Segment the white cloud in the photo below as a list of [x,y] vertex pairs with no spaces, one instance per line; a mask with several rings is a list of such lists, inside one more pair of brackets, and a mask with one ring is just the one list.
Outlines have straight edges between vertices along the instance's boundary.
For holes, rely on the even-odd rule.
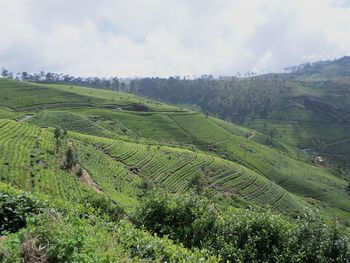
[[350,13],[349,2],[344,0],[217,0],[132,0],[128,1],[114,0],[0,0],[0,66],[16,71],[37,71],[41,70],[65,72],[79,75],[158,76],[203,74],[207,73],[229,75],[239,71],[278,71],[289,65],[315,60],[337,57],[350,54]]

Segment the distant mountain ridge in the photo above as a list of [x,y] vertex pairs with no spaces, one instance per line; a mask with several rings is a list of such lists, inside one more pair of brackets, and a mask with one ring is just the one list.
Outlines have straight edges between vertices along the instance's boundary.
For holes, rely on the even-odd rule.
[[320,79],[328,79],[336,77],[346,77],[350,76],[350,56],[345,56],[340,58],[332,60],[320,61],[308,63],[304,63],[296,66],[291,66],[284,69],[289,72],[291,76],[306,77],[308,80],[311,77],[315,79],[319,78]]

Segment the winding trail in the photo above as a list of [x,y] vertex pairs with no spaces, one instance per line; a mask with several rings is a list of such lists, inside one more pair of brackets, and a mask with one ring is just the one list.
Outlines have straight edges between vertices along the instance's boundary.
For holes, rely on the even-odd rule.
[[[346,139],[344,140],[338,141],[321,146],[327,148],[331,146],[332,146],[346,142],[349,142],[350,140],[350,139]],[[317,148],[319,147],[317,145],[316,147],[312,147],[304,149],[303,150],[305,153],[310,150]]]
[[23,122],[29,119],[34,117],[34,114],[27,114],[23,116],[16,119],[17,122]]
[[255,130],[253,133],[252,131],[252,135],[251,133],[247,138],[249,140],[255,137],[256,135]]

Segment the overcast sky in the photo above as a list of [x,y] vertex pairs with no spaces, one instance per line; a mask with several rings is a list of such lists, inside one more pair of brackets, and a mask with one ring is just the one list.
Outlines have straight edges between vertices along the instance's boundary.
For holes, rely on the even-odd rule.
[[0,66],[15,72],[20,71],[36,72],[42,70],[68,73],[85,76],[155,76],[212,74],[217,75],[232,75],[239,71],[244,72],[248,70],[259,72],[280,71],[286,66],[323,59],[331,59],[350,54],[350,0],[185,0],[0,0]]

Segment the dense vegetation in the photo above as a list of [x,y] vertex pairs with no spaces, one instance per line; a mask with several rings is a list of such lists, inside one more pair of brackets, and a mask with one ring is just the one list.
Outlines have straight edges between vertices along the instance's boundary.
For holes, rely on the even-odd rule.
[[198,105],[203,111],[220,116],[221,118],[228,119],[238,122],[242,121],[246,116],[251,115],[266,116],[274,109],[281,106],[280,96],[284,94],[286,90],[290,89],[290,86],[286,84],[284,80],[276,79],[272,77],[265,78],[257,77],[246,79],[233,78],[225,79],[217,79],[209,80],[200,78],[198,79],[185,79],[171,77],[167,79],[157,78],[148,78],[137,80],[133,80],[130,84],[130,91],[134,92],[157,99],[179,104],[191,104]]
[[[29,262],[114,262],[119,259],[138,261],[142,258],[159,262],[169,261],[176,262],[215,262],[228,260],[234,262],[347,262],[350,256],[347,237],[342,234],[342,229],[335,223],[330,227],[316,214],[308,212],[296,218],[292,219],[266,211],[249,211],[231,208],[227,211],[222,211],[207,199],[192,193],[178,196],[174,196],[158,192],[151,192],[144,198],[133,216],[134,224],[121,217],[109,216],[110,207],[108,203],[96,197],[91,197],[72,204],[37,194],[26,194],[1,183],[0,215],[4,218],[11,218],[0,234],[7,236],[1,242],[0,259],[4,262],[20,262],[21,258]],[[143,226],[160,237],[139,228]],[[112,209],[122,216],[124,211]],[[165,235],[174,240],[170,241]],[[186,245],[186,249],[180,243]]]
[[347,238],[336,223],[331,226],[326,225],[318,215],[310,211],[292,219],[275,214],[270,211],[246,211],[239,209],[231,209],[223,213],[205,198],[197,196],[193,193],[177,196],[157,192],[151,194],[142,200],[141,204],[137,211],[136,218],[137,223],[143,225],[148,229],[162,236],[166,235],[190,248],[204,248],[212,253],[221,257],[223,261],[238,262],[349,262],[350,254]]
[[287,67],[286,70],[292,73],[293,77],[301,78],[314,79],[331,79],[335,77],[348,77],[350,74],[350,57],[348,56],[337,59],[325,61],[319,61],[310,63],[306,63],[296,66]]
[[[183,246],[175,244],[167,238],[161,238],[154,236],[143,230],[135,228],[131,223],[124,219],[117,219],[110,217],[104,208],[109,207],[109,203],[96,208],[96,197],[81,200],[73,204],[38,194],[32,195],[24,193],[0,183],[1,194],[0,205],[0,212],[1,218],[9,217],[12,219],[0,233],[5,236],[0,242],[0,262],[39,262],[109,262],[152,260],[159,262],[169,261],[178,262],[217,262],[214,257],[209,256],[207,252],[196,250],[187,250]],[[97,199],[97,204],[102,202]]]

